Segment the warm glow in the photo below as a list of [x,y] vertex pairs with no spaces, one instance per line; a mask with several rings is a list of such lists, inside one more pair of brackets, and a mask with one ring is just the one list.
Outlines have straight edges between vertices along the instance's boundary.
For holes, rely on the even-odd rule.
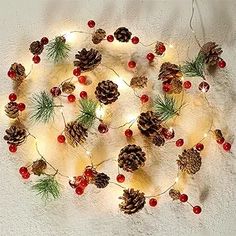
[[66,42],[70,43],[74,42],[76,38],[76,34],[74,33],[66,32],[63,34],[66,39]]
[[97,106],[96,112],[96,116],[101,119],[104,117],[105,113],[105,107],[101,106],[99,106],[98,108]]
[[204,135],[205,139],[208,135],[206,132]]
[[173,48],[175,47],[171,44],[169,44],[169,48]]
[[180,178],[176,177],[175,182],[177,183],[179,179]]
[[87,155],[91,155],[91,152],[87,150],[86,153]]
[[112,80],[118,85],[119,90],[124,90],[128,88],[129,88],[127,84],[125,82],[122,77],[116,77]]

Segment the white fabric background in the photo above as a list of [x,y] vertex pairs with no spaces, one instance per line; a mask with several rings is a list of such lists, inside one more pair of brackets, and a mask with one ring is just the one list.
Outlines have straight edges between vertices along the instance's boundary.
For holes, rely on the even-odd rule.
[[[235,216],[236,207],[235,200],[235,188],[236,178],[235,159],[231,153],[223,156],[214,140],[207,140],[208,148],[203,152],[205,156],[204,164],[200,172],[188,180],[184,190],[190,197],[191,202],[202,205],[203,211],[199,216],[194,215],[188,206],[172,203],[168,196],[161,197],[158,207],[152,209],[148,206],[141,212],[133,216],[125,216],[119,212],[117,196],[122,192],[115,187],[102,191],[97,191],[92,188],[80,199],[67,187],[63,193],[61,199],[46,206],[30,190],[29,184],[24,184],[18,174],[18,168],[28,160],[38,158],[29,144],[22,148],[17,155],[9,154],[7,145],[1,140],[0,174],[1,178],[0,191],[0,235],[6,236],[51,235],[99,235],[103,236],[110,235],[236,235]],[[9,67],[15,61],[23,63],[29,69],[31,56],[28,50],[29,43],[44,36],[52,37],[69,30],[87,30],[86,23],[88,19],[94,19],[98,25],[111,34],[118,26],[126,26],[145,43],[149,43],[158,40],[173,44],[175,48],[168,51],[166,55],[172,62],[179,63],[187,58],[187,54],[191,57],[197,53],[198,48],[188,27],[191,10],[191,0],[181,0],[142,0],[33,0],[29,1],[25,0],[0,0],[0,7],[0,52],[1,57],[0,64],[1,92],[0,103],[1,109],[0,124],[2,137],[9,124],[3,110],[6,103],[8,94],[12,91],[12,85],[6,74]],[[215,82],[210,79],[211,89],[209,99],[213,104],[218,106],[217,115],[218,128],[222,129],[226,134],[226,138],[232,143],[235,132],[235,104],[236,100],[235,89],[236,84],[235,80],[236,70],[235,64],[236,42],[236,0],[197,0],[198,5],[193,23],[201,42],[212,40],[221,44],[224,51],[223,56],[227,63],[227,70],[216,75]],[[173,147],[162,152],[155,151],[160,161],[154,165],[148,164],[145,170],[149,179],[155,179],[155,183],[163,189],[173,181],[176,171],[175,158],[180,151]],[[177,131],[179,135],[190,139],[194,136],[192,142],[197,141],[208,127],[210,122],[204,125],[204,119],[209,120],[208,114],[203,107],[195,105],[186,110],[185,117],[179,120],[180,127]],[[69,166],[65,171],[77,172],[70,167],[75,164],[73,158],[76,154],[69,148],[63,148],[56,143],[55,139],[57,132],[53,132],[54,140],[49,138],[45,127],[39,131],[40,127],[33,130],[35,135],[52,142],[41,147],[46,156],[50,156],[57,166]],[[37,91],[54,84],[48,79],[62,81],[56,71],[50,71],[50,64],[43,62],[35,70],[31,77],[33,81],[25,92],[28,96],[33,91]],[[103,155],[103,159],[109,158],[110,153],[117,154],[120,148],[126,143],[122,135],[115,138],[115,132],[109,136],[110,145]],[[107,50],[114,50],[117,55],[126,60],[131,55],[126,46],[116,49],[109,45]],[[103,170],[111,174],[114,179],[116,169],[114,165],[107,164]],[[79,39],[73,46],[74,52],[89,43]],[[199,80],[192,79],[195,88],[191,90],[195,97]],[[126,96],[120,99],[127,112],[132,109],[127,108]],[[138,46],[140,50],[135,55],[146,53],[144,48]],[[146,190],[150,193],[155,192],[151,184]],[[70,69],[63,72],[67,77],[71,73]],[[56,129],[60,130],[62,126],[61,122]],[[106,138],[102,139],[101,143],[106,143]],[[134,186],[139,186],[137,179]],[[155,88],[160,89],[159,82]],[[234,144],[231,152],[235,152]],[[171,160],[166,158],[171,154]],[[144,186],[146,180],[142,180]],[[153,157],[152,161],[158,160]]]

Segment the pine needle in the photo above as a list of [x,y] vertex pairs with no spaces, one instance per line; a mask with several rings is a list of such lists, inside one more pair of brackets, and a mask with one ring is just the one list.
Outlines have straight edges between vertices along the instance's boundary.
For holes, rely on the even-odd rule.
[[62,36],[58,36],[47,45],[47,54],[48,58],[52,60],[56,63],[58,63],[68,58],[71,47],[65,42],[65,38]]
[[78,115],[77,119],[84,127],[88,128],[92,126],[96,118],[96,114],[97,102],[90,99],[81,99],[80,101],[79,99],[79,103],[80,113]]
[[39,195],[40,195],[42,199],[46,202],[49,200],[56,199],[60,197],[60,190],[61,186],[57,181],[55,178],[55,176],[48,176],[38,180],[32,187],[32,190],[38,193],[36,194]]

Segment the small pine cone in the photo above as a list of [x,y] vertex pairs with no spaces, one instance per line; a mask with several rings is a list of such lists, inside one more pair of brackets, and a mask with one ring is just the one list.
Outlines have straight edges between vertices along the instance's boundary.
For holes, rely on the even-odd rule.
[[203,55],[204,55],[206,63],[210,65],[216,65],[220,58],[220,56],[223,51],[219,46],[218,48],[219,44],[218,46],[215,42],[207,42],[207,43],[203,45],[199,53]]
[[102,58],[102,56],[98,50],[92,49],[88,50],[84,48],[80,51],[77,52],[79,53],[75,55],[76,60],[74,62],[74,66],[79,67],[83,72],[88,71],[90,71],[97,67],[101,62]]
[[192,148],[191,149],[185,150],[183,151],[181,155],[179,155],[179,160],[177,160],[177,164],[178,164],[180,170],[188,173],[189,174],[194,174],[200,170],[201,164],[201,158],[200,153],[196,150]]
[[30,50],[33,55],[37,55],[35,54],[39,55],[43,52],[44,46],[40,41],[35,41],[31,43],[30,46],[29,50]]
[[44,160],[40,159],[35,161],[34,161],[32,165],[32,172],[36,175],[40,176],[47,167],[47,164]]
[[109,80],[104,81],[100,82],[99,82],[96,88],[95,93],[97,99],[102,103],[106,105],[115,102],[118,98],[120,94],[118,90],[118,85],[113,82]]
[[153,135],[152,142],[153,144],[159,147],[164,145],[165,143],[165,137],[164,139],[163,135],[157,133],[154,137]]
[[106,32],[102,29],[98,29],[93,33],[92,38],[92,42],[95,44],[99,44],[106,36]]
[[72,121],[72,122],[66,124],[65,130],[65,135],[68,142],[71,146],[75,147],[82,143],[86,140],[86,138],[88,135],[87,129],[83,127],[80,123],[76,121]]
[[214,133],[216,140],[219,140],[223,138],[223,134],[222,134],[221,130],[217,129],[213,131],[215,132]]
[[159,48],[164,46],[164,43],[160,42],[157,42],[155,46],[155,53],[158,55],[163,55],[163,51],[160,51]]
[[16,75],[15,74],[14,80],[19,81],[17,82],[22,82],[26,77],[25,71],[25,67],[21,64],[15,63],[13,63],[10,68],[10,70],[14,71]]
[[160,131],[162,127],[161,125],[161,121],[157,115],[152,111],[148,111],[144,113],[141,113],[138,119],[138,127],[142,134],[148,137],[153,136]]
[[141,147],[134,144],[132,145],[131,146],[130,144],[121,149],[121,150],[118,157],[118,163],[119,167],[128,172],[132,172],[136,170],[137,170],[145,165],[146,158],[145,154],[146,156],[145,152],[142,151]]
[[147,86],[147,84],[148,78],[144,76],[136,76],[138,77],[133,77],[130,82],[130,86],[133,88],[143,88]]
[[14,119],[18,117],[19,116],[19,112],[18,105],[16,102],[9,102],[5,107],[5,112],[8,117]]
[[170,188],[169,195],[173,200],[179,200],[179,198],[181,194],[179,190],[171,189]]
[[110,177],[104,173],[99,173],[97,174],[96,174],[92,182],[96,185],[97,188],[105,188],[109,183]]
[[162,64],[160,69],[158,79],[163,81],[164,82],[170,82],[174,79],[180,79],[182,76],[183,75],[181,71],[180,70],[179,66],[178,66],[174,64],[168,63],[170,62],[166,62]]
[[170,94],[174,93],[175,94],[180,94],[183,90],[182,81],[178,79],[172,79],[170,83],[171,87],[169,91],[166,93]]
[[130,189],[125,189],[123,192],[123,196],[122,196],[118,198],[124,201],[119,204],[119,206],[120,210],[126,214],[132,214],[137,212],[143,208],[146,202],[146,201],[144,193],[139,191],[140,190],[135,190],[132,188]]
[[25,129],[20,127],[18,127],[14,125],[13,125],[5,131],[6,133],[5,137],[4,135],[4,140],[6,140],[8,144],[11,144],[19,146],[20,145],[24,143],[26,139],[27,135],[27,133]]
[[115,38],[119,41],[122,42],[128,42],[131,38],[132,33],[126,28],[124,27],[119,27],[114,33]]
[[75,89],[75,85],[73,83],[69,82],[64,82],[62,85],[62,91],[67,94],[69,94],[73,93],[73,92]]

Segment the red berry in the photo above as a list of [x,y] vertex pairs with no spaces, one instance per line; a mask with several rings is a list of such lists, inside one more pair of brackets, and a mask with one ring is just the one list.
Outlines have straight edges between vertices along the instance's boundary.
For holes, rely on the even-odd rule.
[[122,183],[125,181],[125,176],[122,174],[118,174],[116,178],[117,182]]
[[128,67],[131,68],[135,68],[136,66],[136,62],[134,61],[129,61],[128,63]]
[[138,44],[139,42],[139,38],[135,36],[131,39],[131,40],[133,44]]
[[86,91],[81,91],[80,93],[80,97],[83,99],[87,99],[87,95],[88,96]]
[[218,65],[220,68],[224,68],[226,66],[226,62],[225,61],[221,59],[221,60],[218,61]]
[[87,187],[88,183],[88,181],[87,180],[83,178],[83,179],[80,180],[79,187],[83,188],[83,189]]
[[179,147],[183,146],[184,142],[184,140],[182,139],[178,139],[176,142],[176,146]]
[[72,103],[73,102],[75,102],[76,98],[73,94],[69,94],[71,95],[67,95],[69,96],[67,97],[68,101]]
[[227,142],[226,141],[223,145],[223,149],[226,151],[230,151],[231,147],[231,144]]
[[59,96],[61,93],[61,89],[58,87],[53,87],[52,89],[51,87],[50,93],[51,93],[53,97]]
[[100,125],[99,123],[98,130],[100,133],[107,133],[108,131],[109,130],[107,125],[103,123],[101,123]]
[[27,167],[20,167],[19,172],[22,176],[23,175],[27,173],[28,171]]
[[22,178],[25,179],[29,179],[30,175],[30,173],[28,172],[24,174],[22,174]]
[[24,103],[19,103],[17,106],[19,111],[24,111],[26,107]]
[[59,143],[64,143],[65,141],[65,136],[61,134],[61,135],[58,136],[57,139]]
[[185,89],[190,89],[192,85],[190,81],[185,81],[183,85]]
[[84,189],[78,186],[78,188],[77,186],[75,190],[76,194],[81,195],[84,193]]
[[160,43],[158,47],[158,52],[159,54],[163,54],[165,52],[166,48],[164,44],[162,43]]
[[10,144],[9,147],[9,151],[13,153],[15,153],[17,150],[17,146],[13,144]]
[[188,200],[188,196],[186,194],[182,194],[179,196],[179,200],[182,202],[187,202]]
[[44,45],[47,45],[49,41],[50,40],[46,37],[44,37],[41,39],[41,43]]
[[16,74],[17,73],[13,70],[9,70],[8,72],[8,76],[13,79],[14,77],[15,79]]
[[9,100],[12,101],[16,101],[17,99],[17,95],[15,93],[11,93],[9,96]]
[[218,144],[223,144],[225,140],[223,136],[222,138],[216,140]]
[[157,204],[157,200],[155,198],[151,198],[149,201],[149,205],[152,207],[155,207]]
[[155,55],[153,53],[148,53],[146,57],[151,63],[154,59],[155,57]]
[[125,135],[127,138],[131,138],[133,134],[133,131],[130,129],[126,129],[125,131]]
[[87,23],[90,28],[94,28],[95,26],[95,21],[93,20],[89,20],[88,23]]
[[193,208],[193,212],[196,214],[200,214],[202,210],[200,206],[194,206]]
[[144,95],[141,96],[140,99],[142,103],[144,103],[148,102],[149,98],[149,96],[144,94]]
[[202,143],[198,143],[197,145],[196,143],[196,148],[198,151],[202,151],[204,149],[204,145]]
[[94,175],[93,170],[91,169],[87,169],[84,171],[84,175],[87,177],[93,177]]
[[34,57],[32,59],[35,64],[38,64],[41,60],[41,59],[38,55],[34,55]]
[[109,42],[113,42],[114,40],[114,36],[112,35],[108,35],[107,38],[108,43]]
[[164,84],[163,85],[163,91],[165,92],[169,92],[171,89],[171,84],[166,83]]
[[79,83],[84,84],[85,84],[87,79],[86,76],[79,76],[78,79]]
[[75,68],[73,71],[73,75],[75,76],[79,76],[81,73],[81,71],[79,67]]

